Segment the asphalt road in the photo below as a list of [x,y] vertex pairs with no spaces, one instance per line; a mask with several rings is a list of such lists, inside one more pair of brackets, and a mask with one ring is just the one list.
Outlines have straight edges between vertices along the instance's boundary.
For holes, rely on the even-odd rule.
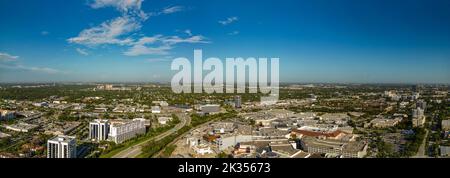
[[168,136],[182,128],[186,125],[190,123],[190,117],[184,113],[179,113],[181,114],[177,114],[181,122],[178,124],[173,128],[155,137],[150,138],[140,143],[126,149],[111,157],[114,158],[134,158],[138,156],[138,155],[142,153],[142,146],[152,140],[158,141]]

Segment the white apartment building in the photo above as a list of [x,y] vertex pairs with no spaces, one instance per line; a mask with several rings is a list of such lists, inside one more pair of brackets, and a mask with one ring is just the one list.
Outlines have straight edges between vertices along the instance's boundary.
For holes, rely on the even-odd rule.
[[63,135],[59,135],[47,141],[47,158],[76,158],[76,142],[75,137],[67,136]]
[[109,131],[109,124],[108,120],[105,120],[97,119],[89,123],[89,138],[92,140],[100,141],[105,140],[107,140]]
[[129,120],[111,121],[110,127],[110,131],[108,135],[108,140],[112,141],[119,144],[136,136],[140,134],[145,134],[146,131],[145,122],[139,119],[132,119],[134,120]]

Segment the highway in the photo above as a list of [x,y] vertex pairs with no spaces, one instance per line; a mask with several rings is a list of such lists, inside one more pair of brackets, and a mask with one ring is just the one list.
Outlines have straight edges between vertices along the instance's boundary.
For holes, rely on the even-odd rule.
[[[183,137],[189,133],[193,130],[197,128],[199,128],[209,124],[215,121],[216,120],[211,120],[207,122],[199,125],[190,129],[190,130],[182,134],[176,138],[170,143],[166,145],[166,146],[176,143],[179,139]],[[160,157],[160,156],[162,153],[164,149],[161,150],[156,154],[151,158],[156,158]]]
[[140,143],[126,149],[120,152],[113,156],[111,157],[114,158],[134,158],[141,154],[142,152],[142,146],[151,141],[152,140],[158,141],[174,133],[185,126],[189,124],[190,124],[190,117],[184,113],[179,113],[177,115],[181,122],[178,124],[173,128],[155,137],[150,138]]

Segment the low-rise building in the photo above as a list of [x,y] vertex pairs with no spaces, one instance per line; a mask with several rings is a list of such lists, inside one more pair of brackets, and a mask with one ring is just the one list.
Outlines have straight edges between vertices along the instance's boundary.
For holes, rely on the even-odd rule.
[[450,131],[450,120],[442,120],[441,124],[442,130],[446,131]]
[[39,102],[37,103],[33,103],[34,106],[39,107],[48,107],[49,106],[48,102]]
[[48,124],[44,126],[44,132],[45,134],[62,135],[67,135],[79,126],[80,126],[81,122],[73,121],[75,122],[55,122]]
[[100,107],[98,107],[94,109],[94,112],[101,113],[107,112],[108,110],[108,108]]
[[375,128],[386,128],[395,126],[402,121],[402,118],[389,119],[381,118],[375,118],[377,119],[373,119],[369,124],[371,126]]
[[158,117],[158,123],[162,125],[165,125],[173,119],[170,117]]
[[11,135],[4,133],[0,132],[0,140],[2,138],[6,138],[11,136]]
[[439,146],[440,150],[440,156],[442,157],[446,157],[450,156],[450,146]]
[[223,134],[227,133],[231,133],[235,131],[236,125],[232,122],[215,122],[210,125],[212,128],[214,133]]
[[210,104],[206,105],[204,105],[200,107],[201,112],[205,114],[212,114],[220,112],[220,105]]
[[255,138],[251,135],[227,135],[229,136],[224,136],[219,138],[217,141],[217,142],[219,146],[219,150],[226,150],[226,149],[235,145],[242,142],[248,142],[253,140]]
[[315,137],[325,139],[332,139],[336,140],[343,139],[345,136],[350,135],[352,135],[335,128],[330,129],[326,128],[322,128],[316,127],[304,126],[302,127],[297,129],[293,129],[291,132],[291,135],[295,135],[297,138],[310,137]]
[[301,150],[297,149],[290,143],[286,141],[282,141],[280,142],[274,142],[270,143],[270,147],[271,151],[276,153],[282,158],[289,158],[293,157],[299,152],[304,152]]
[[195,152],[196,153],[201,155],[210,154],[214,153],[210,146],[207,144],[198,144],[194,146],[192,146],[192,148]]
[[161,110],[160,106],[152,106],[151,108],[151,112],[155,114],[157,114],[161,113]]
[[5,128],[9,130],[20,132],[29,132],[34,129],[38,127],[38,125],[29,124],[21,122],[22,123],[19,123],[11,125],[6,126]]
[[323,139],[319,139],[312,137],[303,137],[301,140],[301,146],[303,150],[309,153],[320,153],[333,154],[340,155],[345,158],[361,158],[365,156],[367,152],[368,145],[364,142],[360,141],[356,141],[344,142],[339,140]]

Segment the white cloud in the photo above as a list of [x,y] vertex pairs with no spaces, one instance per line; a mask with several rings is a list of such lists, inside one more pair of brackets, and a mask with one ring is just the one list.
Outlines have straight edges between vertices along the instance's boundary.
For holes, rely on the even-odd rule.
[[105,44],[113,44],[124,45],[133,41],[128,38],[122,39],[118,38],[124,35],[133,32],[141,28],[140,23],[133,19],[127,16],[119,17],[115,19],[105,22],[98,26],[88,29],[83,30],[78,36],[68,39],[68,43],[73,43],[85,45],[89,46],[93,46]]
[[[169,50],[173,49],[174,45],[180,43],[209,43],[203,36],[199,35],[193,36],[190,30],[185,30],[184,33],[188,34],[189,38],[183,38],[176,36],[170,36],[156,35],[152,37],[143,37],[135,40],[131,33],[140,30],[143,22],[150,16],[156,16],[175,13],[184,10],[184,6],[173,6],[165,8],[158,12],[146,14],[141,9],[143,0],[90,0],[90,7],[94,8],[113,7],[123,13],[120,17],[104,22],[97,26],[82,30],[77,37],[66,39],[70,43],[84,45],[90,47],[94,47],[100,45],[117,45],[130,47],[123,54],[128,56],[151,55],[165,55],[169,54]],[[86,51],[79,48],[75,49],[81,54],[88,55]]]
[[141,8],[143,0],[93,0],[93,2],[89,6],[95,9],[106,7],[114,7],[123,14],[123,16],[127,15],[142,18],[140,19],[144,20],[148,19],[149,15],[144,12]]
[[228,35],[237,35],[241,32],[237,31],[233,31],[233,32],[228,33]]
[[156,42],[160,40],[162,38],[160,37],[164,37],[161,35],[156,35],[152,37],[144,37],[140,38],[137,42],[134,43],[134,45],[140,45],[151,44]]
[[131,9],[139,9],[141,8],[142,0],[93,0],[93,2],[89,5],[93,8],[112,7],[114,7],[121,11],[127,11]]
[[47,31],[43,31],[42,30],[41,35],[46,36],[50,33]]
[[83,45],[92,46],[107,44],[125,45],[133,41],[132,39],[128,38],[121,38],[122,36],[140,29],[142,21],[144,21],[149,17],[141,9],[141,7],[143,0],[92,0],[89,6],[95,9],[106,7],[115,7],[118,11],[122,12],[122,16],[116,18],[111,20],[106,21],[97,26],[91,28],[85,29],[79,33],[78,37],[69,38],[67,41],[70,43],[74,43]]
[[188,36],[192,36],[192,34],[191,30],[188,29],[184,31]]
[[142,4],[143,0],[93,0],[90,6],[95,9],[106,7],[113,7],[117,9],[119,11],[123,13],[136,13],[138,14],[142,12],[141,9]]
[[227,19],[222,21],[219,21],[217,22],[223,25],[227,25],[232,23],[238,20],[238,17],[228,17]]
[[[132,47],[125,52],[124,51],[124,55],[130,56],[151,55],[165,55],[169,54],[169,50],[173,49],[173,45],[180,43],[211,43],[208,41],[206,41],[205,37],[204,37],[200,35],[192,36],[188,38],[183,38],[176,36],[168,36],[168,37],[161,35],[156,35],[152,37],[144,37],[140,38],[137,42],[134,42]],[[151,47],[147,45],[152,45],[152,47]]]
[[4,62],[15,61],[20,57],[18,56],[14,56],[7,53],[4,53],[0,52],[0,62]]
[[200,35],[196,35],[188,38],[183,38],[176,36],[164,37],[166,38],[161,39],[162,42],[167,44],[174,45],[172,44],[185,43],[211,43],[208,41],[206,41],[205,37],[204,37]]
[[90,54],[85,50],[80,48],[76,48],[76,51],[82,55],[86,56]]
[[172,49],[172,47],[167,45],[165,45],[157,47],[148,47],[144,45],[135,45],[128,49],[128,51],[124,52],[124,55],[128,56],[132,56],[149,55],[165,55],[169,54],[168,50]]
[[166,14],[170,14],[178,12],[183,10],[184,8],[181,6],[171,6],[173,7],[168,7],[164,9],[163,9],[161,13]]

